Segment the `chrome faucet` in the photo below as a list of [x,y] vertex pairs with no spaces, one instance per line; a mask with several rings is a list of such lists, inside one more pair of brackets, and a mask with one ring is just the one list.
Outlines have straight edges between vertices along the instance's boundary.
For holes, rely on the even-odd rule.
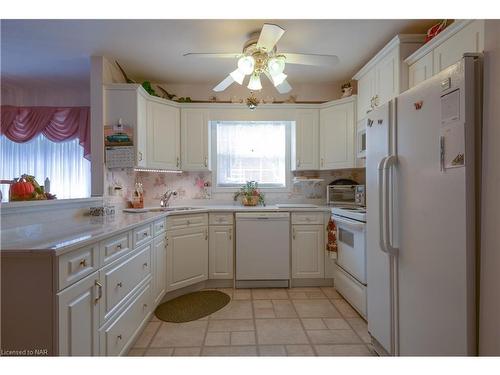
[[165,193],[160,196],[160,207],[167,207],[168,205],[168,203],[172,195],[175,196],[177,195],[177,192],[173,190],[167,190]]

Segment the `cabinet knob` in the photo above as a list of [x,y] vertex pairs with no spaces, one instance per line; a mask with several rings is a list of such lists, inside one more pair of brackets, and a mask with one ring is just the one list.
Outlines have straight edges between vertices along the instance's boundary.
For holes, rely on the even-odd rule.
[[177,157],[176,162],[176,167],[179,168],[180,168],[180,159],[181,158]]
[[144,305],[143,303],[143,308],[147,308],[148,306],[149,305],[145,303]]
[[142,152],[138,152],[138,157],[139,161],[142,161],[143,160],[143,156]]
[[148,263],[146,261],[143,265],[143,267],[148,267]]
[[123,287],[122,282],[118,282],[120,283],[117,283],[117,287],[120,287],[121,289],[122,285]]
[[143,232],[143,237],[147,237],[148,235],[148,233],[147,232]]
[[120,243],[116,246],[117,248],[118,249],[122,249],[122,244]]
[[82,259],[79,264],[80,264],[81,267],[86,267],[87,265],[86,259]]
[[117,337],[118,340],[122,340],[122,336],[120,333]]
[[208,167],[208,157],[205,157],[204,160],[204,166],[207,167]]

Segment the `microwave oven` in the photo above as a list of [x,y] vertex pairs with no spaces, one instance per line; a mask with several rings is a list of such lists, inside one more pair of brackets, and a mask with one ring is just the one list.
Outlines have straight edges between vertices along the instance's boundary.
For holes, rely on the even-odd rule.
[[365,206],[365,185],[327,185],[327,204],[335,206]]

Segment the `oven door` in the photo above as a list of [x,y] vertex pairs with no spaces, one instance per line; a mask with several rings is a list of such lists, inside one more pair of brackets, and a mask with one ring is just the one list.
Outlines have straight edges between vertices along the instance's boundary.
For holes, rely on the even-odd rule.
[[337,227],[337,239],[338,251],[337,264],[361,283],[366,285],[366,256],[365,229],[366,223],[361,222],[335,215],[332,216],[332,217]]

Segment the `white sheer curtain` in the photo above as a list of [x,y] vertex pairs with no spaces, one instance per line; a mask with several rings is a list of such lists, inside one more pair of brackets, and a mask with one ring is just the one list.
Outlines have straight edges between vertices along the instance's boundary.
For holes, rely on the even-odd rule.
[[[66,142],[55,143],[49,140],[42,135],[40,135],[29,142],[25,143],[16,143],[11,141],[4,136],[0,136],[0,179],[12,179],[24,174],[34,175],[39,184],[43,185],[46,177],[50,178],[50,192],[57,195],[57,199],[82,198],[90,196],[90,162],[82,156],[84,151],[77,138]],[[4,201],[8,200],[9,185],[0,185]]]
[[286,187],[286,140],[287,128],[291,122],[261,121],[222,121],[216,123],[217,182],[217,186],[238,186],[250,180],[256,181],[263,187]]

